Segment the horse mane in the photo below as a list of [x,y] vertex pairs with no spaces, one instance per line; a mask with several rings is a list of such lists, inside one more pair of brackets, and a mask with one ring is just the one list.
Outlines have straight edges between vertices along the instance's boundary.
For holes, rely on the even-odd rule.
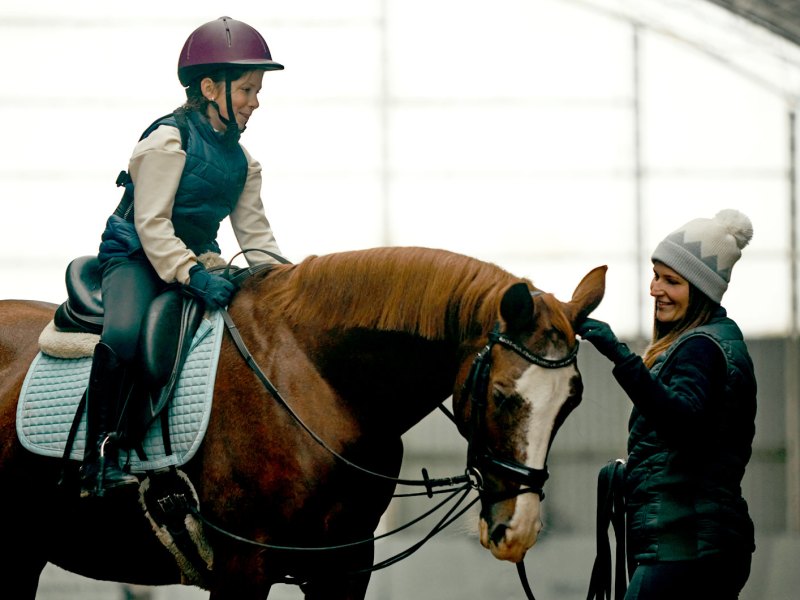
[[431,339],[465,339],[488,329],[497,321],[501,296],[511,284],[522,281],[532,286],[528,281],[514,276],[495,265],[445,250],[404,247],[386,247],[309,257],[300,263],[277,271],[275,281],[271,276],[266,284],[277,301],[277,307],[285,317],[296,323],[312,323],[324,329],[343,328],[363,328],[407,332]]

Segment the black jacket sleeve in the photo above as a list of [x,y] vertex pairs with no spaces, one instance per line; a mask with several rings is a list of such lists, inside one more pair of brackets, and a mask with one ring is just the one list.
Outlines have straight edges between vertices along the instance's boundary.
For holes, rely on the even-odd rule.
[[672,352],[656,377],[651,373],[638,355],[631,356],[613,368],[613,374],[636,408],[658,429],[665,435],[693,437],[701,436],[719,403],[719,395],[724,388],[727,367],[725,356],[720,346],[708,336],[699,335],[686,338]]

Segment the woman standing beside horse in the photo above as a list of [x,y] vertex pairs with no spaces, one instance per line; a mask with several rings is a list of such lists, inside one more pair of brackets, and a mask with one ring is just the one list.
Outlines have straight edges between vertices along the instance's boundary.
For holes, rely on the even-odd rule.
[[[81,474],[81,496],[102,495],[103,491],[138,484],[137,477],[120,470],[112,436],[118,416],[124,371],[136,354],[142,319],[151,301],[169,285],[180,284],[212,309],[229,304],[235,286],[223,277],[206,270],[201,256],[220,254],[216,238],[220,222],[228,216],[240,246],[280,253],[261,202],[261,167],[238,142],[252,113],[257,109],[264,71],[284,69],[272,57],[264,38],[251,26],[226,16],[198,27],[188,38],[179,57],[178,76],[186,90],[187,102],[173,113],[156,121],[145,131],[130,160],[126,192],[119,207],[107,222],[98,257],[101,265],[104,324],[101,338],[95,349],[87,395],[87,444]],[[251,263],[269,260],[268,254],[257,253],[247,257]]]
[[749,576],[755,531],[740,486],[751,453],[756,409],[756,382],[753,365],[739,327],[719,304],[730,280],[731,270],[752,237],[752,225],[746,216],[734,210],[723,210],[712,219],[694,219],[669,235],[656,248],[652,256],[654,276],[649,289],[655,300],[653,339],[642,358],[617,339],[608,324],[589,318],[577,331],[615,364],[613,374],[634,405],[629,425],[628,454],[623,487],[627,521],[628,563],[633,569],[625,600],[700,599],[730,600],[738,597]]

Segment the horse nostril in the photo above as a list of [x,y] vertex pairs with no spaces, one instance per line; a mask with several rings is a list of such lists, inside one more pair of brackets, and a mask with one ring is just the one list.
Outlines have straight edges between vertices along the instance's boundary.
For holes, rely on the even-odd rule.
[[503,540],[508,527],[503,524],[499,524],[501,525],[496,526],[491,535],[491,540],[495,545],[499,545]]

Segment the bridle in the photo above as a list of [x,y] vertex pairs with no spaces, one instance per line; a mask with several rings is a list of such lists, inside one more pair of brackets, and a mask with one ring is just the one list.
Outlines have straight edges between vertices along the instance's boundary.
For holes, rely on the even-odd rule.
[[[512,351],[534,365],[547,369],[560,369],[576,363],[579,344],[575,343],[566,356],[559,359],[551,359],[535,354],[500,331],[498,322],[488,336],[488,342],[474,359],[464,385],[464,392],[471,404],[467,469],[478,483],[477,488],[481,498],[487,498],[488,494],[484,491],[482,471],[497,473],[517,483],[521,486],[518,490],[504,494],[493,494],[491,499],[498,500],[508,497],[513,497],[526,493],[537,493],[544,500],[544,485],[549,476],[546,466],[541,469],[533,468],[518,462],[499,458],[493,455],[484,440],[485,428],[482,420],[488,407],[489,377],[491,366],[491,350],[494,345],[498,344]],[[518,561],[516,567],[520,583],[528,600],[535,600],[525,569],[524,561]],[[539,291],[533,291],[532,298],[543,293]]]
[[[483,480],[481,472],[494,471],[524,487],[510,495],[515,496],[527,492],[536,493],[544,499],[543,487],[549,476],[546,466],[541,469],[533,468],[518,462],[496,457],[490,451],[485,441],[485,428],[483,420],[487,407],[489,376],[491,368],[491,350],[494,345],[498,344],[512,351],[532,364],[548,369],[560,369],[576,363],[579,344],[576,343],[565,357],[557,359],[551,359],[535,354],[525,347],[501,332],[497,323],[488,335],[488,342],[474,359],[464,385],[464,392],[471,403],[467,465],[468,469],[479,482]],[[539,295],[543,292],[533,292],[532,296]],[[478,489],[483,494],[482,484]]]

